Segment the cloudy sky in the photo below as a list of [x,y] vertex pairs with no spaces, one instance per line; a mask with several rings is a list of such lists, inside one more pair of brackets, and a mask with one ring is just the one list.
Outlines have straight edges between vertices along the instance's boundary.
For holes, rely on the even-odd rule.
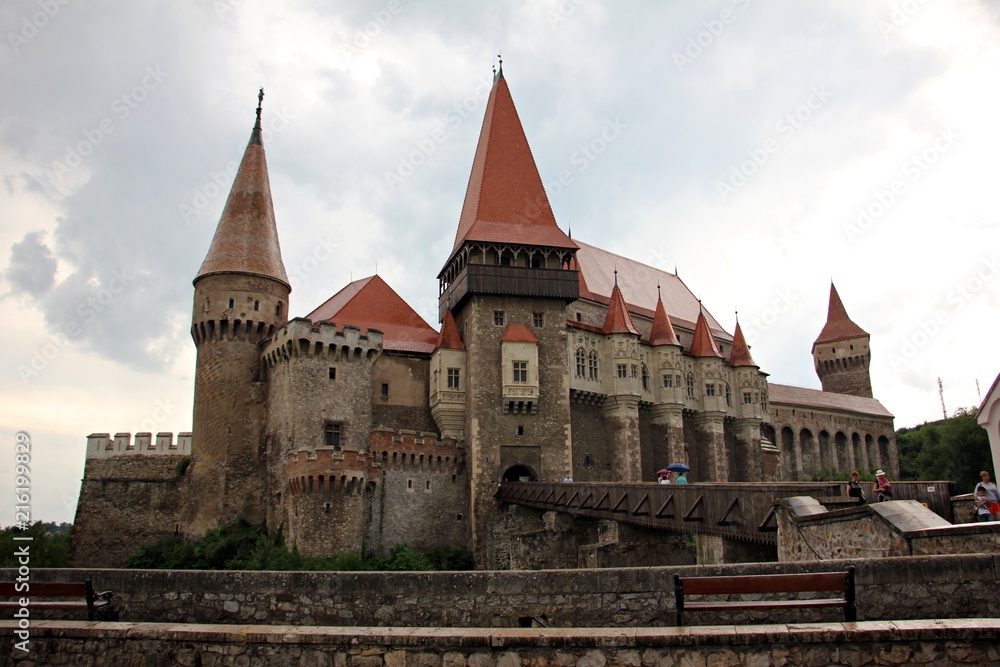
[[830,281],[834,281],[853,320],[871,334],[873,390],[902,428],[941,417],[937,378],[943,381],[947,410],[976,405],[1000,370],[993,346],[1000,321],[996,155],[1000,155],[1000,11],[984,2],[818,2],[727,0],[716,2],[349,2],[14,0],[0,5],[0,174],[0,347],[0,497],[0,525],[12,521],[13,441],[21,430],[32,437],[33,518],[72,521],[89,432],[190,430],[195,350],[189,334],[193,276],[204,257],[252,125],[258,86],[264,86],[265,145],[284,261],[293,283],[291,313],[303,316],[351,280],[378,272],[435,327],[437,274],[452,245],[497,53],[559,222],[581,240],[679,274],[730,332],[738,311],[756,360],[775,382],[819,388],[809,351],[825,320]]

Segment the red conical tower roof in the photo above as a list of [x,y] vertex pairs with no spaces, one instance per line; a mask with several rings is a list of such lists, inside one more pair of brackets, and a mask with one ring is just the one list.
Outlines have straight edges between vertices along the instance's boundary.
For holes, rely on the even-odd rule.
[[616,281],[612,291],[611,297],[603,329],[603,334],[624,333],[628,333],[638,335],[640,334],[634,325],[621,292]]
[[714,356],[720,358],[724,358],[715,340],[710,331],[707,321],[703,312],[699,312],[698,318],[696,324],[691,347],[691,354],[696,357],[707,357]]
[[[278,281],[291,288],[282,260],[272,201],[260,122],[261,104],[257,108],[257,119],[207,255],[196,276],[195,281],[207,275],[223,273],[235,273],[259,275]],[[261,88],[259,103],[264,95]]]
[[449,309],[445,315],[437,342],[436,348],[442,349],[464,350],[465,348],[453,316]]
[[578,247],[557,225],[501,67],[495,78],[488,102],[452,253],[466,241],[500,242],[574,249]]
[[671,345],[680,345],[673,328],[667,315],[661,298],[658,292],[658,297],[653,319],[649,340],[650,345],[654,346]]
[[753,360],[738,320],[737,320],[729,363],[735,367],[742,367],[749,366],[758,367]]
[[864,337],[870,335],[850,319],[834,285],[831,282],[831,287],[827,320],[825,325],[814,343],[813,347],[819,344],[860,337]]

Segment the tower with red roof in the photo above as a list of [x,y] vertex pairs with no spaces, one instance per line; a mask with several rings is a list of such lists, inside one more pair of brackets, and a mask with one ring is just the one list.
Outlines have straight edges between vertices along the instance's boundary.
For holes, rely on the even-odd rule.
[[253,522],[264,521],[268,500],[261,466],[260,447],[263,437],[265,408],[259,345],[287,321],[288,302],[291,289],[282,260],[271,195],[261,127],[261,89],[255,124],[208,252],[194,280],[194,302],[191,333],[197,349],[193,418],[194,445],[184,501],[184,533],[198,536],[222,523],[243,519]]
[[848,315],[834,284],[831,282],[827,321],[812,347],[815,369],[821,381],[824,391],[869,398],[873,397],[870,376],[870,335],[853,322]]

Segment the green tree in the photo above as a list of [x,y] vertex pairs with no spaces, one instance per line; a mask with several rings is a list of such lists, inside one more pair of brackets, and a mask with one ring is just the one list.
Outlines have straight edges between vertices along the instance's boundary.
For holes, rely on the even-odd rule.
[[954,482],[957,493],[970,493],[979,479],[979,473],[984,470],[994,476],[987,432],[976,422],[976,408],[958,410],[953,417],[910,429],[902,429],[896,433],[900,464],[900,478],[904,480],[929,480],[946,479]]
[[[59,568],[68,567],[69,555],[69,530],[60,526],[67,526],[71,528],[71,524],[62,524],[58,526],[52,523],[37,521],[23,530],[16,527],[8,527],[0,532],[0,567],[17,567],[21,564],[17,552],[27,545],[29,566],[33,568]],[[30,540],[19,539],[15,541],[14,537],[23,538],[30,537]]]

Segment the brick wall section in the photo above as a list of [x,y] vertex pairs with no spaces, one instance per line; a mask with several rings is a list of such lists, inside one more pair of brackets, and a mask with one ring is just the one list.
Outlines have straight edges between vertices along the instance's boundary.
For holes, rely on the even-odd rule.
[[[193,625],[40,622],[32,629],[31,658],[35,664],[245,665],[260,664],[343,667],[508,667],[556,665],[562,667],[732,665],[824,665],[995,664],[1000,660],[1000,621],[993,620],[907,621],[847,624],[745,626],[714,628],[708,633],[675,628],[621,629],[484,628],[461,632],[435,628],[301,628],[290,626],[234,626],[230,628]],[[5,644],[11,641],[13,621],[1,621],[0,636]],[[12,652],[3,664],[12,666],[21,655]]]
[[[560,571],[496,571],[416,573],[225,572],[67,569],[59,570],[32,570],[32,581],[79,581],[90,576],[98,589],[113,591],[124,621],[372,626],[518,627],[520,617],[546,617],[550,627],[641,627],[674,625],[673,574],[727,575],[840,570],[851,564],[855,566],[859,621],[880,620],[995,617],[996,591],[1000,583],[1000,553],[956,556],[899,557],[815,563],[753,563],[734,565],[658,567]],[[755,621],[800,622],[841,620],[836,610],[786,611],[699,614],[699,624]],[[11,581],[15,570],[0,570],[3,580]]]
[[134,455],[101,459],[87,458],[71,538],[71,564],[81,567],[116,567],[122,565],[125,557],[143,543],[164,539],[173,535],[180,521],[179,467],[185,456],[150,456]]

